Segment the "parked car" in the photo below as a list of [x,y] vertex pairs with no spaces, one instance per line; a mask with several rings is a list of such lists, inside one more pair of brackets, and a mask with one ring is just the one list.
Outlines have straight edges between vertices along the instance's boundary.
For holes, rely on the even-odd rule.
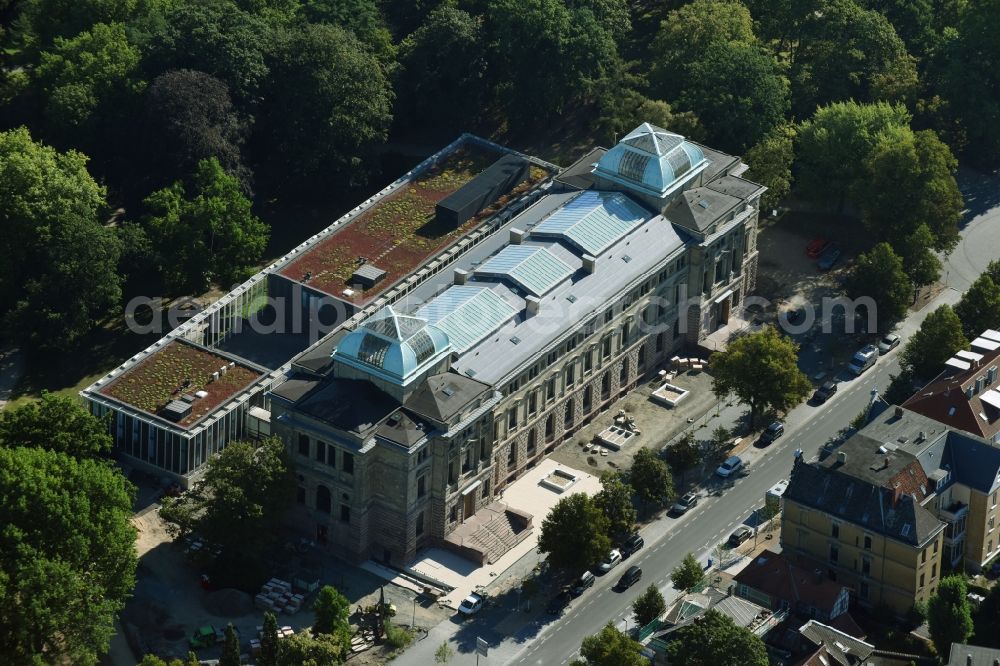
[[900,344],[901,340],[900,336],[893,334],[888,334],[879,341],[878,348],[880,354],[886,354]]
[[838,384],[834,381],[826,381],[818,388],[817,388],[812,397],[812,401],[817,404],[823,404],[833,395],[838,391]]
[[466,616],[471,616],[477,613],[483,608],[485,600],[483,596],[477,593],[472,593],[462,601],[458,608],[458,612]]
[[784,425],[779,421],[775,421],[766,428],[761,435],[760,439],[763,444],[769,444],[781,437],[784,433]]
[[594,574],[589,571],[585,571],[575,583],[571,589],[571,594],[574,596],[581,596],[585,590],[594,585],[596,578]]
[[608,572],[622,561],[622,555],[620,551],[614,548],[598,566],[598,570],[603,574]]
[[216,633],[215,628],[211,625],[206,625],[198,628],[193,634],[189,640],[190,646],[195,649],[208,647],[216,643]]
[[737,456],[731,456],[724,461],[717,469],[715,474],[723,478],[728,478],[736,474],[744,465],[742,459]]
[[633,565],[624,573],[617,583],[616,588],[620,590],[626,590],[640,580],[642,573],[641,567]]
[[830,243],[829,240],[821,238],[816,238],[809,242],[806,249],[807,256],[811,258],[815,258],[819,256],[826,250]]
[[754,535],[754,529],[746,525],[739,525],[730,536],[728,540],[728,544],[733,547],[737,547],[745,542]]
[[678,516],[682,515],[695,506],[698,502],[698,494],[692,491],[685,494],[674,503],[670,511],[673,514]]
[[639,550],[644,546],[644,538],[636,533],[628,538],[620,549],[623,558],[627,558]]
[[829,247],[820,257],[817,266],[821,271],[829,271],[834,266],[841,256],[841,250],[835,247]]
[[847,368],[855,375],[860,375],[875,364],[879,355],[878,347],[868,344],[854,354]]
[[546,609],[547,613],[554,615],[559,615],[568,606],[572,599],[571,593],[567,590],[563,590],[551,599]]

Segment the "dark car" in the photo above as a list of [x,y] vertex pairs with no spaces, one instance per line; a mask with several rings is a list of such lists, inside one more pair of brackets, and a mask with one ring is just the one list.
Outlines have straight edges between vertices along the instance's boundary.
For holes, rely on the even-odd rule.
[[569,605],[573,597],[571,593],[567,590],[562,590],[559,594],[552,598],[546,609],[547,613],[554,615],[558,615],[562,613],[565,608]]
[[617,583],[616,588],[620,590],[626,590],[640,580],[642,573],[641,567],[633,565],[624,573]]
[[768,444],[776,440],[784,434],[784,425],[779,421],[775,421],[767,427],[761,435],[760,440],[763,444]]
[[825,403],[829,398],[837,392],[838,388],[837,383],[833,381],[827,381],[818,388],[816,390],[813,395],[812,399],[814,403],[819,404]]
[[637,534],[634,534],[621,546],[620,551],[623,558],[627,558],[639,550],[644,546],[644,541],[643,537]]
[[670,510],[672,514],[678,516],[682,515],[695,506],[698,502],[698,494],[692,491],[685,494],[674,503]]
[[829,271],[837,262],[841,255],[841,250],[835,247],[831,247],[824,251],[819,260],[816,266],[822,271]]
[[739,525],[730,536],[728,540],[728,544],[733,547],[737,547],[753,536],[754,532],[753,528],[746,525]]

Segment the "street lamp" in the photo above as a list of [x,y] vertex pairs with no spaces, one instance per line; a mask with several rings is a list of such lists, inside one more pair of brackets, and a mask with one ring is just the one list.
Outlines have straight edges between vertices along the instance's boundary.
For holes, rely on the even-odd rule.
[[413,599],[413,608],[411,620],[411,629],[415,628],[415,609],[417,601],[416,596]]

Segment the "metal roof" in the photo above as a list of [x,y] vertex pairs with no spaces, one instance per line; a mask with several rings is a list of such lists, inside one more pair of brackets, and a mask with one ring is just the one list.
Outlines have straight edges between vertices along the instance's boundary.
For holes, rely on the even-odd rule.
[[444,332],[451,343],[452,350],[462,353],[495,330],[514,316],[516,310],[499,295],[487,287],[464,285],[456,285],[451,287],[418,310],[417,315]]
[[555,286],[573,274],[574,270],[544,247],[525,245],[508,245],[476,269],[476,274],[482,276],[509,277],[525,290],[537,296],[542,296]]
[[581,193],[545,219],[530,231],[533,236],[562,238],[588,254],[597,256],[621,239],[640,224],[652,217],[644,208],[622,193],[587,190]]
[[599,159],[595,168],[595,173],[631,188],[662,198],[696,173],[708,166],[708,161],[700,148],[683,137],[644,122],[626,136],[615,146]]

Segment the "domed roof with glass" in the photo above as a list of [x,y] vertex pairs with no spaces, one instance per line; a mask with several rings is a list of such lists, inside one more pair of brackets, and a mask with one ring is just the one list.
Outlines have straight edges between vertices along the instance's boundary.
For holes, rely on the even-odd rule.
[[387,305],[342,339],[334,351],[333,356],[335,360],[397,383],[405,383],[426,368],[435,363],[451,351],[450,341],[444,332],[421,318],[400,314]]
[[709,164],[700,147],[689,142],[683,137],[647,123],[643,123],[627,135],[598,161],[594,173],[629,188],[663,198]]

